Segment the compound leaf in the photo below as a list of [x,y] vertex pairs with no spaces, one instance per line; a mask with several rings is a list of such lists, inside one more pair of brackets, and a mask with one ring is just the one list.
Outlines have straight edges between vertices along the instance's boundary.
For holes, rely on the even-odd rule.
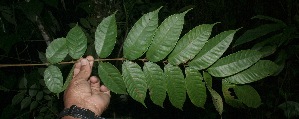
[[181,69],[177,66],[171,65],[172,64],[167,64],[164,68],[165,73],[167,82],[167,86],[166,86],[169,99],[173,106],[175,106],[177,108],[182,110],[182,108],[186,98],[186,92],[184,76]]
[[160,66],[154,63],[150,62],[146,62],[144,65],[143,70],[144,71],[147,82],[148,87],[149,89],[149,93],[150,97],[154,104],[158,105],[162,107],[163,107],[163,103],[166,97],[166,82],[165,77],[163,73],[163,71],[160,67]]
[[158,28],[153,39],[152,43],[149,48],[148,53],[147,51],[146,56],[150,61],[155,62],[159,61],[163,59],[172,51],[175,46],[178,39],[183,28],[184,20],[184,18],[185,14],[191,9],[179,14],[175,14],[170,16],[164,20]]
[[260,59],[262,55],[259,51],[251,50],[243,50],[220,59],[214,64],[209,68],[208,67],[208,71],[212,76],[219,77],[224,77],[232,75],[237,73],[245,69],[246,69],[255,63]]
[[256,108],[260,106],[261,104],[261,100],[260,96],[256,90],[252,87],[249,85],[244,85],[240,86],[236,86],[233,88],[235,93],[239,100],[243,102],[243,103],[249,107]]
[[204,105],[206,101],[207,96],[206,93],[206,89],[204,81],[203,83],[203,78],[199,71],[195,69],[188,67],[185,69],[186,79],[185,77],[186,83],[186,85],[187,93],[191,101],[195,106],[199,107],[204,108]]
[[47,48],[46,51],[46,57],[49,62],[54,64],[55,63],[61,62],[66,56],[68,52],[66,45],[66,39],[64,38],[60,38],[53,40]]
[[113,49],[116,42],[117,32],[117,28],[115,16],[115,13],[103,19],[101,23],[98,26],[95,33],[95,48],[96,52],[100,58],[105,58],[109,56]]
[[159,10],[163,7],[160,7],[160,8],[152,12],[146,14],[141,17],[134,25],[128,34],[128,35],[124,43],[123,49],[124,51],[124,57],[130,60],[134,60],[140,57],[145,53],[148,48],[152,40],[154,34],[158,26],[158,14]]
[[118,94],[127,94],[126,91],[126,89],[124,81],[122,79],[121,73],[119,71],[116,67],[109,63],[100,62],[98,68],[98,73],[99,75],[101,80],[104,84],[106,86],[113,92],[117,93]]
[[146,81],[145,76],[139,65],[130,61],[125,61],[124,63],[123,61],[122,67],[123,79],[127,88],[127,90],[130,96],[135,100],[141,103],[145,106],[144,100],[145,100],[147,89]]
[[267,60],[261,60],[249,68],[239,73],[224,79],[227,80],[229,82],[236,84],[244,84],[254,82],[264,78],[273,74],[277,71],[278,67],[278,65],[277,65],[271,61]]
[[55,93],[59,93],[63,91],[63,77],[61,72],[59,68],[53,65],[51,65],[47,68],[46,69],[44,73],[44,80],[47,87],[51,92]]
[[170,63],[174,65],[178,65],[178,64],[187,62],[189,60],[194,58],[195,56],[202,48],[207,41],[211,34],[212,30],[212,29],[215,24],[204,24],[196,27],[191,30],[181,38],[178,42],[176,46],[172,52],[168,57],[169,64]]
[[78,25],[77,23],[76,26],[71,29],[68,33],[66,37],[68,51],[70,56],[75,59],[78,59],[83,56],[87,48],[87,38],[82,30]]
[[217,35],[211,39],[204,45],[202,49],[199,53],[189,64],[189,66],[193,67],[199,70],[204,69],[208,67],[218,60],[223,54],[229,46],[233,39],[233,37],[236,32],[236,30],[228,30],[230,31],[225,31]]

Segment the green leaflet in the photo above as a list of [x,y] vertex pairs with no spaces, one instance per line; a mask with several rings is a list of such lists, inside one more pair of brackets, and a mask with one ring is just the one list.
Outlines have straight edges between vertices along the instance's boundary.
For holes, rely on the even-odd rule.
[[104,84],[106,86],[113,92],[117,94],[127,94],[126,91],[125,83],[124,82],[122,79],[121,73],[119,71],[116,67],[109,63],[99,62],[98,70],[98,74],[99,74],[101,80]]
[[223,54],[226,51],[233,39],[233,37],[236,32],[236,30],[228,30],[230,31],[225,31],[217,35],[211,39],[207,42],[199,53],[189,64],[189,66],[193,67],[199,70],[204,69],[208,67],[218,60]]
[[145,106],[146,106],[144,102],[146,96],[147,88],[145,77],[145,76],[139,65],[130,61],[125,61],[124,63],[123,61],[122,67],[123,79],[127,88],[127,90],[130,96],[135,100],[141,103]]
[[36,84],[32,84],[34,85],[30,86],[29,92],[29,96],[34,97],[37,93],[38,89],[37,91],[38,88]]
[[299,107],[299,103],[298,102],[290,101],[285,101],[285,102],[279,105],[278,108],[282,109],[284,111],[284,115],[289,119],[291,119],[299,116],[299,109],[298,111]]
[[95,48],[96,52],[100,58],[105,58],[109,56],[113,49],[116,42],[117,32],[117,28],[115,16],[115,13],[103,19],[101,23],[98,26],[95,33]]
[[203,77],[205,82],[208,87],[212,87],[212,78],[210,74],[206,72],[203,72]]
[[30,111],[31,111],[37,107],[39,103],[36,101],[32,101],[30,105]]
[[157,64],[150,62],[146,62],[144,65],[143,70],[145,75],[149,90],[149,93],[150,97],[154,104],[158,105],[162,107],[163,107],[163,103],[166,97],[166,82],[164,74],[162,69]]
[[277,34],[270,37],[266,39],[255,44],[251,49],[254,50],[259,50],[263,48],[265,46],[269,46],[267,45],[273,46],[271,45],[276,46],[277,46],[284,40],[281,40],[283,35],[283,33],[279,33],[281,34]]
[[170,16],[164,20],[158,28],[153,39],[151,46],[150,46],[148,52],[147,50],[146,56],[150,61],[155,62],[159,61],[163,59],[172,51],[175,46],[178,39],[183,28],[184,20],[184,18],[185,14],[191,9],[179,14],[175,14]]
[[261,79],[271,75],[277,71],[278,67],[278,65],[277,65],[271,61],[267,60],[261,60],[256,63],[256,64],[245,70],[235,75],[229,77],[224,79],[227,80],[229,82],[236,84],[244,84],[254,82]]
[[210,93],[212,98],[213,104],[220,115],[222,115],[223,111],[223,102],[221,97],[216,91],[209,87],[207,87]]
[[266,57],[274,53],[275,53],[277,47],[275,46],[265,46],[258,51],[262,53],[262,58]]
[[221,97],[216,91],[212,89],[212,79],[211,75],[206,72],[203,72],[203,76],[205,83],[206,81],[206,86],[209,91],[210,92],[213,103],[213,104],[215,108],[218,112],[221,116],[222,115],[223,109],[223,102]]
[[238,108],[243,107],[244,107],[244,105],[241,101],[237,99],[238,98],[232,95],[234,93],[229,90],[229,89],[233,88],[237,85],[233,84],[232,84],[226,81],[227,80],[222,80],[222,89],[223,95],[225,102],[231,106]]
[[272,17],[261,15],[257,15],[253,17],[250,19],[255,19],[266,20],[275,22],[283,25],[283,26],[287,26],[283,21]]
[[196,27],[191,30],[180,39],[177,44],[175,48],[172,52],[168,57],[169,64],[170,63],[174,65],[178,65],[181,63],[185,63],[189,60],[194,58],[196,54],[200,53],[199,52],[207,41],[211,35],[212,29],[215,24],[204,24]]
[[167,64],[164,68],[164,70],[166,77],[167,86],[166,86],[169,99],[173,106],[175,106],[177,108],[182,110],[182,108],[186,98],[186,92],[184,76],[181,69],[177,66],[174,66],[170,64]]
[[66,37],[68,51],[70,56],[75,59],[78,59],[83,56],[87,48],[87,39],[84,33],[81,28],[80,28],[77,23],[77,25],[71,29],[68,33]]
[[29,106],[31,102],[31,97],[28,97],[24,98],[21,102],[21,109],[27,108]]
[[188,95],[191,101],[195,106],[199,107],[204,108],[204,105],[206,101],[207,96],[206,93],[206,89],[204,81],[203,83],[203,78],[199,71],[195,69],[188,67],[185,69],[186,79],[185,77],[186,83],[186,87]]
[[46,57],[49,62],[53,64],[56,63],[61,62],[66,56],[68,52],[66,45],[66,39],[64,38],[58,38],[51,42],[49,46],[47,47],[46,52]]
[[151,42],[155,32],[158,26],[158,14],[159,10],[163,7],[160,7],[160,8],[152,12],[146,14],[141,17],[134,25],[128,34],[126,39],[124,43],[123,49],[124,53],[124,57],[130,60],[134,60],[140,57],[145,53],[148,48]]
[[73,77],[74,74],[75,64],[74,64],[67,77],[65,82],[63,86],[63,90],[65,90],[68,86]]
[[274,31],[282,29],[284,26],[281,24],[264,24],[266,25],[262,25],[253,29],[248,30],[242,35],[237,39],[233,46],[233,47],[249,42],[254,40],[265,35]]
[[47,87],[51,92],[55,93],[59,93],[63,91],[63,77],[61,72],[59,68],[53,65],[51,65],[47,68],[46,69],[44,73],[44,80]]
[[243,50],[225,57],[220,59],[209,68],[208,67],[208,71],[212,76],[219,77],[224,77],[232,75],[237,73],[245,69],[246,69],[255,63],[260,59],[262,55],[259,51],[251,50]]
[[20,103],[22,100],[22,98],[23,100],[25,96],[25,92],[20,92],[14,96],[12,100],[12,105],[16,105]]
[[239,100],[243,102],[243,103],[249,107],[256,108],[260,106],[261,104],[261,100],[260,96],[256,90],[252,87],[249,85],[241,85],[243,86],[238,86],[234,87],[234,91]]
[[80,18],[80,23],[83,27],[88,28],[89,28],[90,30],[91,26],[89,22],[86,18]]

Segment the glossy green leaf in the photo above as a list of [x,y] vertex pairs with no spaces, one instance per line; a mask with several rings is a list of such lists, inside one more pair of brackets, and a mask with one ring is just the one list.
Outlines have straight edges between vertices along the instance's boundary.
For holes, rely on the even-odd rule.
[[261,101],[260,95],[258,93],[254,88],[249,85],[241,85],[243,86],[238,86],[234,87],[234,91],[239,100],[243,102],[243,103],[249,107],[256,108],[260,106],[262,104]]
[[168,97],[169,95],[169,99],[171,103],[171,104],[177,108],[182,110],[183,105],[186,99],[186,90],[184,76],[181,69],[177,66],[174,66],[170,64],[167,64],[164,68],[164,70],[166,78],[167,86],[166,86]]
[[125,40],[123,48],[124,53],[124,57],[130,60],[134,60],[140,57],[144,54],[150,45],[151,42],[153,38],[155,32],[158,26],[158,16],[159,10],[163,7],[160,7],[160,8],[152,12],[146,14],[141,17],[134,25],[128,34],[126,39]]
[[264,78],[271,75],[277,71],[278,67],[276,64],[271,61],[267,60],[261,60],[256,63],[256,64],[245,70],[235,75],[229,77],[224,79],[227,80],[229,82],[236,84],[244,84],[254,82]]
[[246,69],[255,63],[260,59],[262,55],[259,51],[251,50],[244,50],[231,54],[230,55],[220,59],[209,68],[208,67],[208,71],[212,76],[219,77],[224,77],[232,75],[237,73],[245,69]]
[[43,91],[39,91],[36,96],[36,101],[40,101],[43,97]]
[[27,108],[31,103],[31,98],[29,97],[27,97],[23,99],[21,103],[21,109]]
[[62,61],[66,56],[68,52],[66,45],[66,39],[64,38],[58,38],[51,42],[49,46],[47,47],[46,52],[46,56],[47,60],[51,63],[57,63]]
[[150,61],[155,62],[159,61],[163,59],[172,51],[175,46],[177,41],[178,41],[180,35],[183,28],[184,21],[184,17],[185,15],[189,10],[182,13],[172,15],[165,19],[158,28],[153,39],[152,43],[149,48],[148,53],[147,51],[146,56]]
[[59,68],[53,65],[51,65],[45,70],[44,75],[44,80],[47,87],[51,92],[55,93],[59,93],[63,91],[63,77],[61,72]]
[[37,107],[38,106],[38,102],[37,101],[33,101],[32,103],[31,101],[30,107],[30,111],[31,111]]
[[172,52],[168,57],[169,64],[170,63],[174,65],[177,65],[181,63],[185,63],[189,60],[194,58],[199,52],[207,41],[211,35],[212,29],[215,24],[204,24],[196,27],[191,30],[181,38],[178,42],[176,46]]
[[38,90],[37,88],[38,88],[36,84],[34,84],[30,87],[29,91],[29,95],[32,97],[36,95]]
[[227,49],[232,41],[233,39],[233,37],[236,32],[236,30],[228,30],[230,31],[226,31],[219,34],[209,40],[208,41],[204,46],[200,52],[196,56],[189,64],[189,66],[193,67],[199,70],[204,69],[210,66],[220,58]]
[[233,84],[232,84],[226,81],[227,80],[222,80],[222,91],[225,102],[231,106],[238,108],[242,107],[243,109],[244,105],[242,102],[243,101],[238,100],[236,96],[235,97],[234,92],[233,92],[228,89],[232,89],[237,85]]
[[83,56],[87,48],[87,39],[83,31],[78,25],[78,23],[76,26],[71,29],[68,33],[66,37],[68,52],[71,57],[75,59],[78,59]]
[[116,42],[117,32],[117,28],[115,16],[115,13],[103,19],[101,23],[98,26],[95,33],[95,48],[96,52],[100,58],[104,58],[108,57],[111,53],[113,49]]
[[22,100],[23,98],[24,100],[25,93],[23,92],[21,92],[17,94],[13,97],[12,101],[12,105],[14,105],[19,104]]
[[233,46],[233,47],[249,42],[261,37],[269,33],[279,30],[283,28],[283,25],[279,24],[265,24],[260,26],[259,26],[253,29],[248,30],[242,35],[237,39]]
[[113,92],[117,94],[127,94],[125,84],[123,80],[122,79],[121,73],[119,71],[116,67],[109,63],[100,62],[98,68],[98,73],[102,82],[103,82],[105,86],[106,86]]
[[125,61],[124,63],[123,61],[122,67],[123,79],[125,83],[127,90],[130,96],[135,100],[141,103],[145,106],[144,100],[145,100],[147,89],[146,81],[145,76],[140,66],[136,63],[134,63],[130,61]]
[[166,97],[166,82],[165,77],[163,71],[160,67],[160,66],[154,63],[150,62],[146,62],[144,65],[143,69],[146,79],[149,90],[149,93],[150,97],[154,104],[158,105],[162,107],[163,107],[163,103]]
[[204,108],[204,105],[206,101],[207,95],[206,96],[206,91],[205,82],[203,82],[203,78],[199,71],[195,69],[188,67],[185,69],[186,79],[185,77],[186,83],[186,85],[187,93],[191,101],[195,106],[199,107]]
[[210,87],[207,87],[210,93],[212,98],[213,104],[220,116],[221,114],[222,116],[223,110],[223,101],[221,96],[214,90]]

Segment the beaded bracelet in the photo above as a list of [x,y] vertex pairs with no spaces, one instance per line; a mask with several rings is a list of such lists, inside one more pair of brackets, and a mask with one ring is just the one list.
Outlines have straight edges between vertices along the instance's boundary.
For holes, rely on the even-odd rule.
[[59,115],[59,119],[65,116],[71,116],[76,118],[87,119],[106,119],[99,116],[95,115],[95,113],[88,109],[83,108],[79,107],[75,106],[77,105],[73,105],[69,108],[67,108],[62,111]]

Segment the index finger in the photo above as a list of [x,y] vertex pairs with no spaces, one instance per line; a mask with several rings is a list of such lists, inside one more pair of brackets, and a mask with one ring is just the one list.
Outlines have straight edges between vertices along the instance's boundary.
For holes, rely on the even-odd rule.
[[[74,77],[75,76],[73,80],[78,80],[76,81],[81,80],[88,80],[88,79],[90,76],[92,70],[89,61],[86,59],[84,58],[80,60],[80,63],[77,63],[74,70]],[[75,72],[76,74],[78,70],[79,71],[77,75],[75,75]]]

